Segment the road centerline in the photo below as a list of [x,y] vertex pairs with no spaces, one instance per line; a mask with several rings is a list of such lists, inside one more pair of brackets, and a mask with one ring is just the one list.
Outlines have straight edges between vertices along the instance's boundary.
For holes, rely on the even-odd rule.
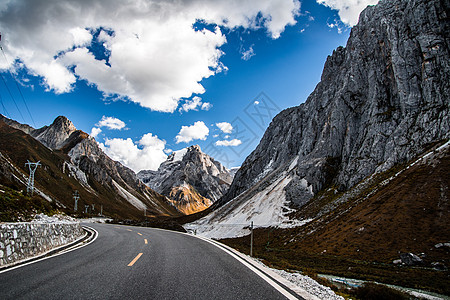
[[141,236],[142,236],[142,234],[138,232],[137,234]]
[[136,262],[142,255],[144,253],[139,253],[128,265],[129,267],[133,266]]
[[148,243],[147,239],[144,239],[144,243],[147,244],[148,244]]

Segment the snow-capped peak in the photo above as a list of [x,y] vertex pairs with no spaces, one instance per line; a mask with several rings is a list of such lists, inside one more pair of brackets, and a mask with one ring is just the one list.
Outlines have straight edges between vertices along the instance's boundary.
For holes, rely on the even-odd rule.
[[187,152],[188,148],[183,148],[183,149],[175,151],[172,152],[169,156],[167,160],[170,161],[174,162],[177,161],[182,161],[183,158]]

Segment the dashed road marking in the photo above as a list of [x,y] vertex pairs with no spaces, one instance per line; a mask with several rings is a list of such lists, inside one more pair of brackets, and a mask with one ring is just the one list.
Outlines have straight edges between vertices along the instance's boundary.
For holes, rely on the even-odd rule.
[[139,253],[128,265],[129,267],[133,266],[136,262],[142,255],[144,253]]
[[148,243],[147,239],[144,239],[145,244],[149,244]]
[[141,236],[142,236],[142,234],[138,232],[137,234]]

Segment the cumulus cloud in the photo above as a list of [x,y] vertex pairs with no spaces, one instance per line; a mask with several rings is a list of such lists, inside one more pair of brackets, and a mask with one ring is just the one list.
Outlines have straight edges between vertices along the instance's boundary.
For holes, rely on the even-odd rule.
[[211,103],[207,102],[203,103],[202,102],[201,109],[207,111],[211,109],[213,105]]
[[102,119],[95,125],[98,127],[106,127],[109,129],[116,130],[120,130],[124,128],[125,128],[126,124],[121,120],[117,118],[113,117],[110,117],[102,116]]
[[220,123],[216,123],[216,126],[224,133],[228,133],[228,134],[232,132],[233,128],[233,127],[230,123],[226,122],[218,122]]
[[238,139],[234,139],[232,140],[220,140],[215,142],[215,145],[218,146],[239,146],[242,142],[242,141]]
[[374,5],[378,3],[378,0],[315,0],[320,4],[327,6],[333,9],[338,11],[339,16],[342,22],[350,26],[356,25],[358,21],[359,15],[368,5]]
[[188,126],[182,126],[181,130],[180,131],[176,137],[176,142],[177,144],[183,142],[188,143],[194,140],[198,139],[202,140],[206,140],[206,138],[209,134],[209,129],[205,124],[203,121],[198,121],[193,124],[194,125]]
[[110,157],[115,160],[120,162],[134,171],[138,172],[141,170],[156,170],[162,162],[166,160],[167,156],[165,153],[165,146],[166,142],[164,140],[160,140],[156,135],[152,135],[152,133],[146,133],[139,141],[135,142],[131,138],[123,139],[120,138],[106,139],[104,143],[99,144],[103,151]]
[[201,110],[209,110],[212,106],[212,104],[207,102],[202,102],[202,100],[200,97],[196,96],[190,100],[186,100],[184,104],[182,104],[179,110],[181,112],[187,112],[191,110],[197,111],[200,107]]
[[[156,111],[175,112],[180,99],[206,92],[200,81],[226,69],[220,60],[224,53],[219,49],[227,40],[218,25],[230,30],[239,27],[250,29],[264,27],[271,38],[278,38],[287,26],[295,24],[295,16],[299,13],[300,4],[298,0],[232,0],[228,1],[216,0],[169,1],[163,0],[137,1],[109,0],[88,0],[82,1],[60,0],[11,0],[2,5],[0,12],[0,26],[3,34],[5,51],[11,55],[10,63],[20,60],[30,74],[40,76],[47,90],[64,93],[72,91],[77,79],[85,80],[99,89],[107,97],[132,101]],[[108,58],[98,59],[89,49],[89,45],[94,42],[104,48]],[[208,24],[218,24],[213,30],[195,28],[194,24],[200,20]],[[0,68],[7,68],[4,62]]]
[[93,127],[91,131],[90,136],[94,137],[95,139],[98,135],[99,134],[103,131],[99,128],[95,127]]

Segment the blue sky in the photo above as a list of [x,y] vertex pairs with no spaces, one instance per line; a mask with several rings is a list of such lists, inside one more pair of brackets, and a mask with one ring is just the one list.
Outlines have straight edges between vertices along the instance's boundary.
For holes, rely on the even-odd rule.
[[[0,5],[0,29],[5,56],[0,57],[0,67],[5,83],[0,81],[1,113],[16,120],[38,128],[49,124],[59,115],[67,116],[77,128],[94,135],[107,154],[136,171],[143,169],[155,169],[170,151],[196,144],[227,167],[239,166],[245,158],[257,145],[271,119],[280,110],[303,103],[319,81],[325,60],[335,48],[346,43],[352,25],[356,23],[359,12],[368,4],[374,4],[374,0],[360,1],[358,5],[351,5],[355,0],[305,0],[301,2],[290,0],[240,1],[219,1],[213,5],[206,1],[174,2],[169,5],[150,0],[145,7],[135,7],[135,2],[109,1],[112,12],[106,13],[100,8],[101,1],[87,1],[79,6],[69,1],[13,1]],[[19,83],[20,93],[13,79]]]

